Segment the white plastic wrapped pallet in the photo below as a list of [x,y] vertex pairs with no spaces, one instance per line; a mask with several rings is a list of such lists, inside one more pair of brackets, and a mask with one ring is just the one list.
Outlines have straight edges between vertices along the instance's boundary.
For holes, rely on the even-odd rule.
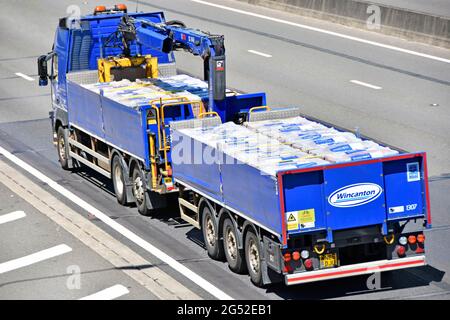
[[329,162],[325,160],[313,157],[299,150],[286,145],[273,138],[266,136],[244,127],[230,122],[215,127],[186,129],[180,129],[181,132],[195,140],[200,141],[211,147],[219,149],[227,155],[242,163],[247,164],[258,169],[264,174],[275,176],[278,171],[322,164],[328,164]]
[[320,124],[302,117],[292,117],[292,118],[251,122],[246,123],[247,127],[255,131],[274,138],[295,148],[322,158],[331,162],[343,162],[375,158],[398,154],[398,151],[380,145],[372,141],[360,139],[350,132],[343,132]]

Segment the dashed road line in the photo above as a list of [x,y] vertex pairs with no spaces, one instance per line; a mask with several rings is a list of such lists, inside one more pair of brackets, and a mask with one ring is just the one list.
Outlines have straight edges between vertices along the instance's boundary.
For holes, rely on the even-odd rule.
[[246,50],[250,53],[261,56],[267,58],[271,58],[272,56],[272,55],[264,53],[254,50]]
[[1,215],[0,218],[0,225],[6,223],[14,221],[25,217],[26,216],[25,212],[21,211],[17,211]]
[[127,294],[130,293],[128,289],[122,285],[115,285],[113,286],[108,288],[80,299],[78,300],[112,300]]
[[374,85],[364,82],[357,80],[350,80],[351,83],[366,87],[376,90],[381,90],[382,88],[382,87]]
[[26,256],[5,262],[0,264],[0,274],[1,274],[21,268],[40,262],[46,260],[50,259],[55,257],[72,251],[72,248],[64,244],[62,244],[57,246],[37,252]]
[[34,78],[31,77],[22,73],[18,72],[14,74],[28,81],[34,81]]

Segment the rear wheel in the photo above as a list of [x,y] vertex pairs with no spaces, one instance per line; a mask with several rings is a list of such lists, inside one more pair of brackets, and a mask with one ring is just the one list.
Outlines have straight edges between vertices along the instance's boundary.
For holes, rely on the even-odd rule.
[[224,251],[222,242],[218,238],[217,231],[218,231],[214,222],[214,218],[212,213],[208,206],[209,205],[205,205],[203,209],[202,216],[202,229],[204,240],[205,246],[207,250],[209,256],[213,259],[218,260],[222,260],[224,257]]
[[145,216],[149,216],[154,214],[157,209],[165,208],[167,205],[167,200],[165,196],[157,193],[153,191],[147,189],[144,174],[139,165],[135,165],[133,170],[132,179],[132,190],[136,203],[139,213]]
[[112,174],[114,189],[116,196],[117,199],[120,204],[125,205],[127,202],[126,188],[125,184],[124,173],[124,169],[122,164],[122,160],[121,156],[117,155],[113,157],[112,166]]
[[132,188],[133,194],[135,198],[137,207],[140,214],[147,216],[151,215],[153,212],[153,210],[149,210],[147,202],[149,201],[143,173],[137,164],[133,170],[132,181],[133,179]]
[[228,263],[231,270],[237,273],[243,273],[246,271],[246,267],[243,250],[238,249],[238,242],[237,233],[234,225],[230,218],[226,218],[223,225],[223,230],[224,248],[226,259]]
[[68,129],[64,128],[60,126],[57,131],[57,146],[59,161],[61,165],[61,166],[64,170],[68,170],[69,168],[69,154],[68,133]]
[[245,238],[245,254],[246,262],[248,270],[251,280],[256,286],[261,287],[263,286],[261,264],[261,256],[260,243],[258,238],[255,233],[251,230],[249,230]]

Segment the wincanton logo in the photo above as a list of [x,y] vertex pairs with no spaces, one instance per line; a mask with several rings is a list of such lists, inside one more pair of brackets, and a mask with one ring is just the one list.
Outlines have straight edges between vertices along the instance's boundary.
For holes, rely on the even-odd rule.
[[353,207],[366,204],[378,198],[382,194],[382,189],[379,185],[371,183],[360,183],[346,186],[335,191],[328,197],[328,201],[332,206],[345,208],[346,207]]

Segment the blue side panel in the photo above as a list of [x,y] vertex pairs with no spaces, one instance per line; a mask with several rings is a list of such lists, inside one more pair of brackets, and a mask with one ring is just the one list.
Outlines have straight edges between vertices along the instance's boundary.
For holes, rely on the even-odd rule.
[[100,97],[99,95],[76,84],[68,80],[67,86],[68,90],[68,111],[69,123],[77,126],[105,140],[104,132],[102,127],[103,123],[102,111]]
[[316,231],[326,229],[326,214],[324,206],[323,181],[323,171],[314,171],[312,172],[308,172],[285,175],[283,177],[283,186],[284,192],[286,217],[287,221],[292,211],[295,215],[299,211],[307,210],[311,212],[312,218],[306,223],[300,220],[298,224],[289,225],[288,228],[289,233],[294,234],[294,233]]
[[140,111],[135,110],[100,95],[68,80],[68,111],[70,125],[74,125],[87,132],[94,135],[119,148],[139,158],[146,160],[149,157],[145,154],[148,149],[144,133],[146,128],[141,124],[141,115]]
[[[174,179],[188,184],[216,200],[222,202],[220,170],[217,160],[217,154],[207,146],[200,142],[196,141],[177,130],[173,130],[171,136],[171,161]],[[212,161],[203,161],[203,155],[208,152],[211,156],[208,158]]]
[[425,215],[424,197],[425,191],[425,187],[423,181],[423,163],[421,157],[411,159],[399,160],[395,162],[385,162],[384,167],[385,193],[388,220],[394,220],[398,219]]
[[327,198],[326,205],[326,209],[329,213],[327,216],[327,226],[333,230],[337,230],[378,224],[382,224],[386,217],[386,211],[383,191],[384,187],[382,162],[361,165],[344,167],[324,171],[324,190]]
[[221,164],[221,170],[223,189],[223,196],[225,204],[278,234],[282,234],[282,224],[279,206],[279,196],[277,188],[277,183],[274,177],[262,174],[260,170],[243,163],[235,163],[233,164]]
[[135,110],[129,107],[125,106],[106,97],[101,98],[102,103],[105,138],[108,142],[124,150],[141,159],[145,159],[145,145],[146,145],[142,131],[141,115],[140,111]]

